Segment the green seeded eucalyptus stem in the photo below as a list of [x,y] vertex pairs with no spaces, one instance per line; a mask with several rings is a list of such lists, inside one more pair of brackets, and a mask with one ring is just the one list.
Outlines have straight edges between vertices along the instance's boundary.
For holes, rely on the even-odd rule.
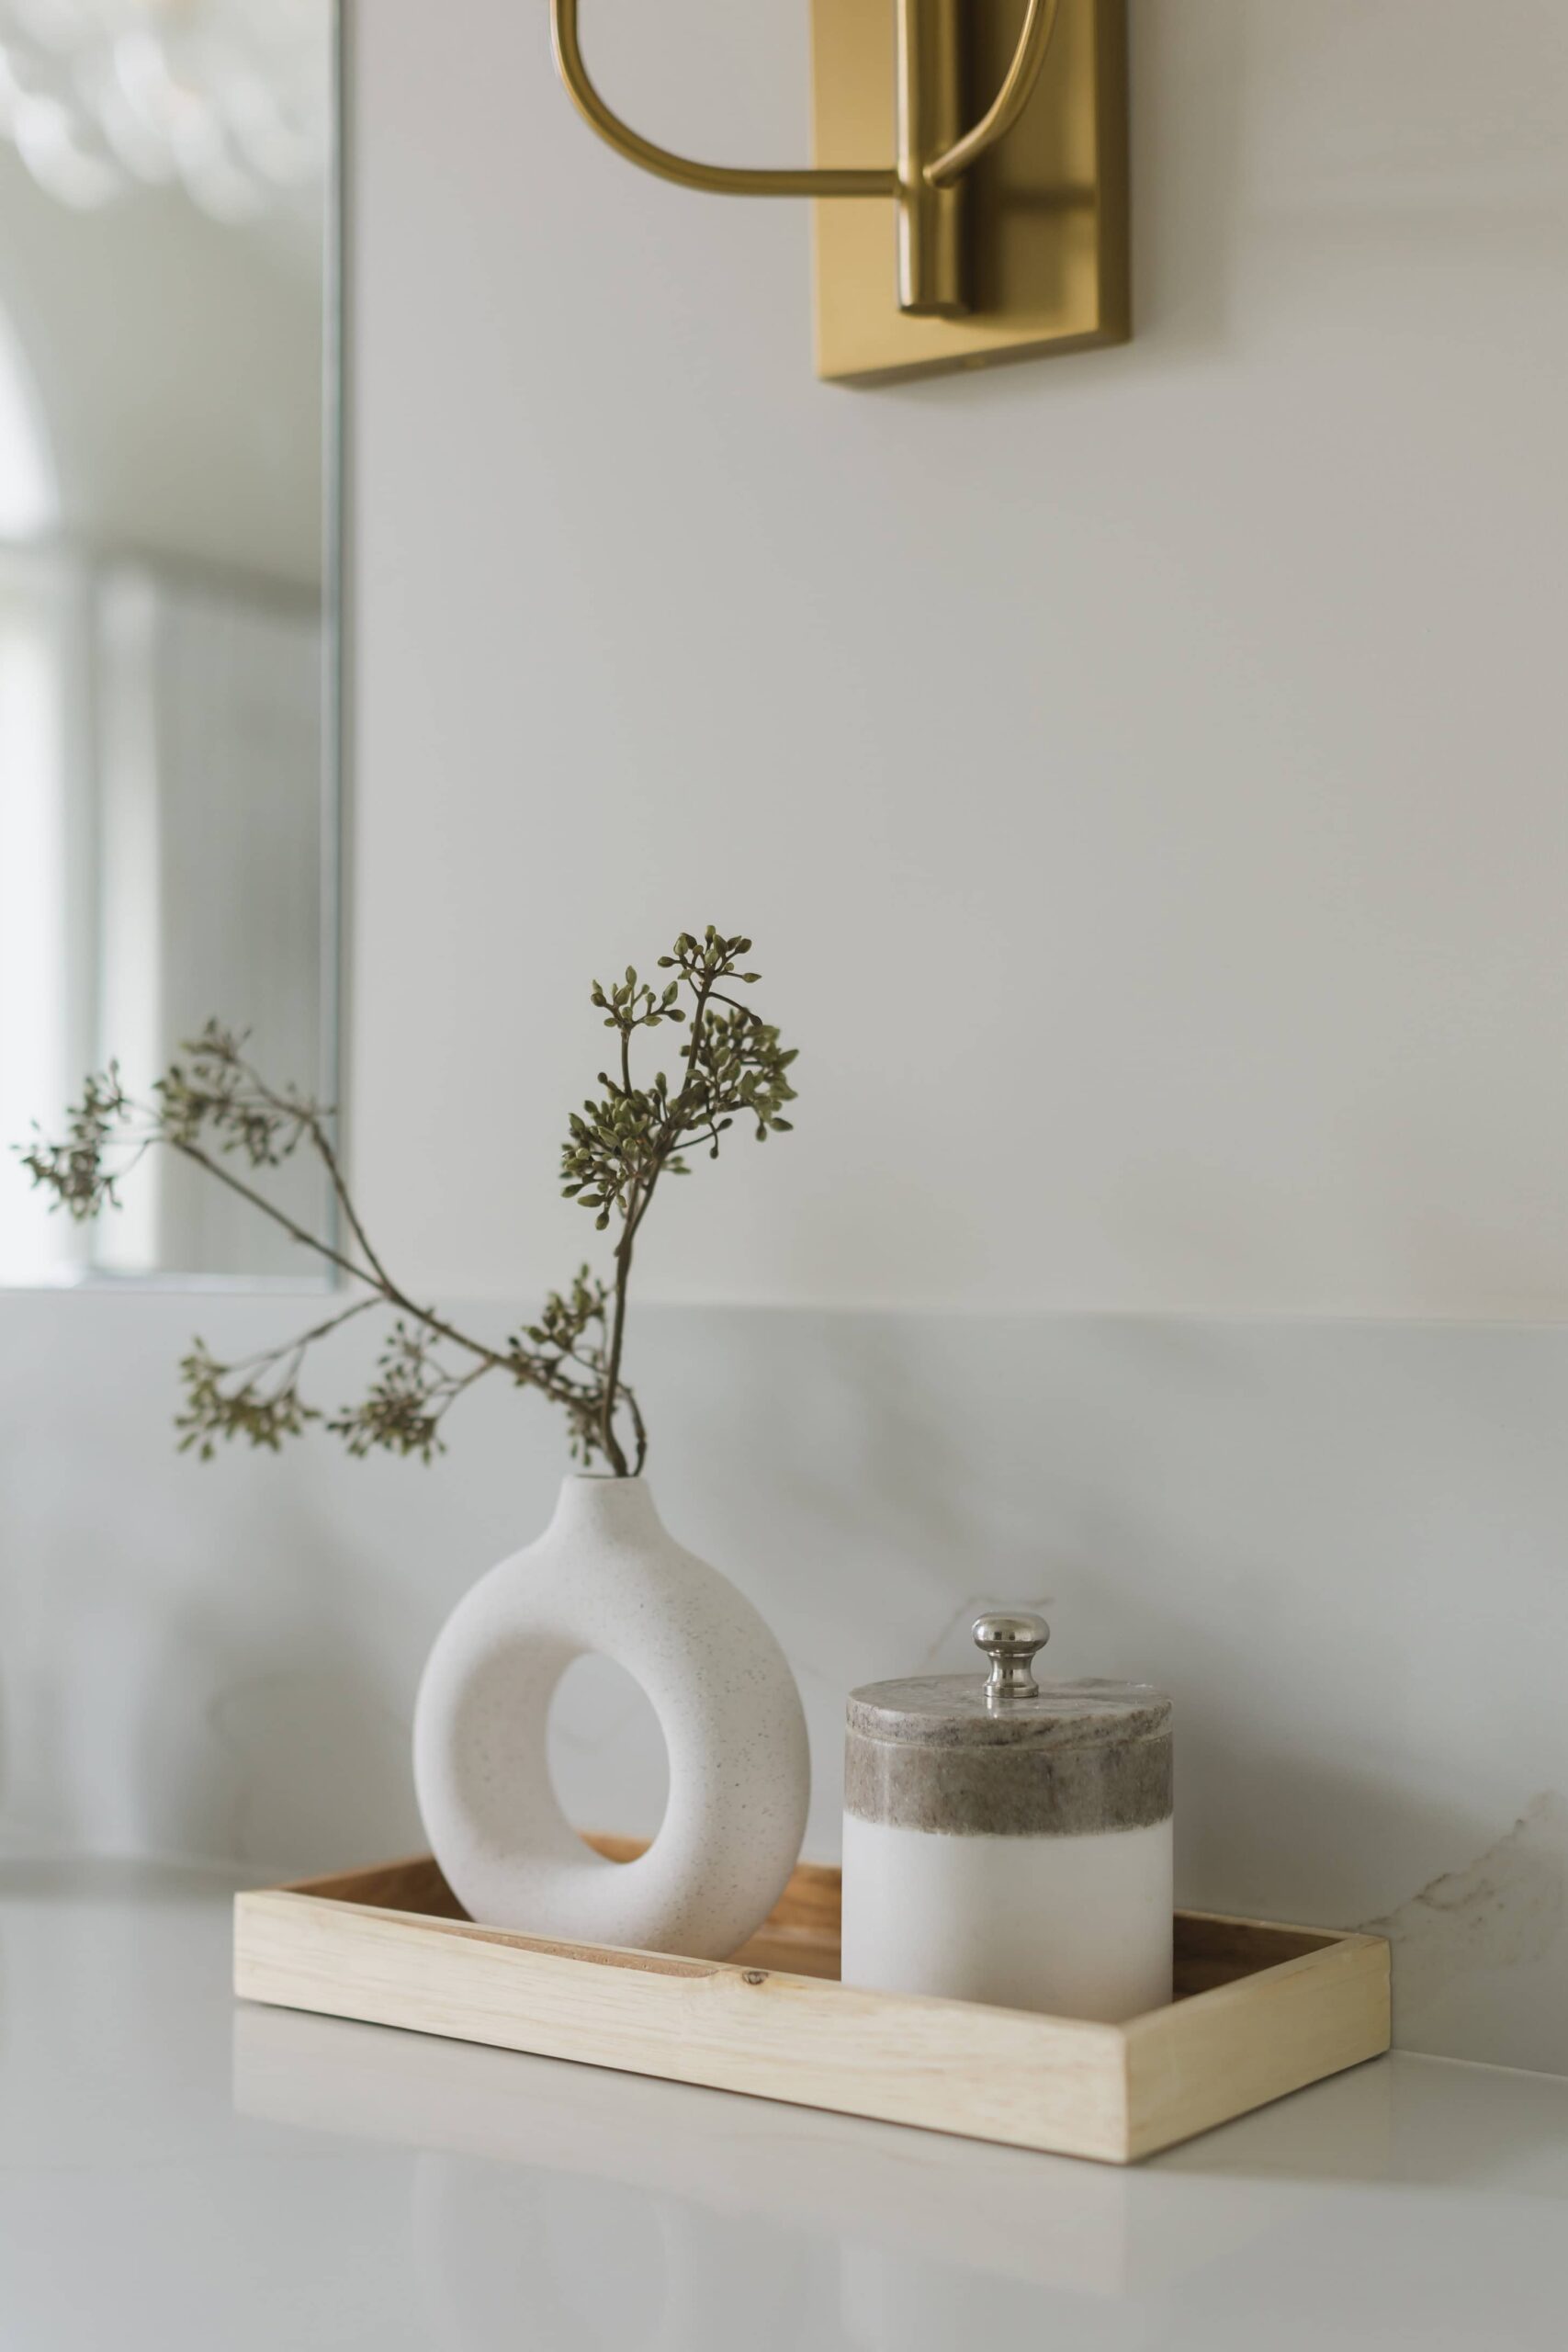
[[[758,1140],[791,1127],[782,1106],[795,1099],[787,1073],[796,1056],[725,985],[751,987],[760,976],[736,968],[752,943],[707,929],[701,938],[684,932],[658,965],[675,976],[656,991],[631,967],[608,993],[595,981],[591,1001],[618,1035],[617,1074],[599,1073],[602,1093],[572,1115],[561,1159],[564,1193],[592,1212],[599,1232],[619,1221],[609,1287],[583,1265],[566,1292],[548,1295],[538,1321],[497,1347],[473,1337],[412,1296],[389,1272],[357,1213],[331,1138],[332,1112],[293,1088],[273,1088],[246,1059],[244,1036],[210,1022],[140,1102],[125,1092],[117,1065],[87,1078],[61,1139],[17,1147],[32,1182],[77,1222],[119,1205],[119,1185],[151,1150],[166,1149],[200,1169],[368,1295],[287,1343],[229,1364],[219,1362],[197,1339],[181,1365],[186,1408],[176,1419],[182,1448],[211,1459],[220,1438],[273,1450],[319,1420],[356,1457],[378,1450],[429,1461],[446,1447],[440,1430],[448,1411],[479,1379],[494,1372],[540,1392],[567,1413],[571,1455],[586,1465],[601,1456],[617,1477],[641,1474],[649,1441],[636,1395],[622,1376],[627,1300],[635,1242],[662,1175],[690,1173],[683,1152],[701,1143],[717,1159],[723,1134],[749,1117]],[[375,1308],[392,1310],[373,1381],[362,1400],[330,1416],[304,1401],[298,1384],[311,1350],[357,1316]],[[342,1248],[308,1229],[239,1173],[277,1167],[305,1148],[324,1169],[348,1238]],[[633,1035],[668,1023],[687,1026],[683,1074],[673,1091],[662,1071],[645,1088],[633,1082]]]

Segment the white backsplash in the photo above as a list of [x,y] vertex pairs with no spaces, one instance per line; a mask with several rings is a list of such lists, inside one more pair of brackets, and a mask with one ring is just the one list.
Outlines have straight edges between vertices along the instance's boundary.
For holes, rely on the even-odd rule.
[[[813,1736],[816,1784],[807,1851],[837,1851],[842,1696],[860,1680],[966,1661],[968,1618],[988,1600],[1040,1606],[1054,1622],[1051,1670],[1135,1675],[1166,1684],[1178,1703],[1178,1894],[1185,1904],[1345,1926],[1374,1922],[1395,1939],[1397,2040],[1420,2050],[1568,2073],[1568,1330],[1479,1327],[661,1308],[639,1318],[632,1364],[655,1435],[649,1476],[671,1530],[729,1573],[767,1612],[798,1670]],[[231,1453],[203,1465],[174,1452],[175,1364],[193,1330],[230,1354],[284,1335],[312,1311],[310,1300],[123,1291],[0,1295],[0,1816],[10,1832],[96,1850],[225,1856],[292,1873],[367,1860],[419,1846],[406,1750],[420,1662],[446,1609],[479,1572],[543,1526],[563,1464],[559,1428],[535,1398],[481,1388],[453,1420],[440,1464],[353,1463],[320,1434],[279,1458]],[[659,1809],[646,1707],[614,1679],[583,1671],[562,1694],[556,1746],[567,1801],[581,1822],[646,1830]],[[354,1396],[367,1350],[351,1330],[317,1384],[323,1403]]]

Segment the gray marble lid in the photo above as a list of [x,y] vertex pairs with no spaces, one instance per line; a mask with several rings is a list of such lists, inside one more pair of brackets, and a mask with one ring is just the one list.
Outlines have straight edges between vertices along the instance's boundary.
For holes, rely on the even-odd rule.
[[987,1700],[987,1678],[979,1674],[949,1674],[893,1679],[863,1686],[852,1693],[848,1704],[848,1729],[863,1736],[919,1747],[1078,1747],[1134,1741],[1169,1729],[1171,1699],[1151,1684],[1092,1678],[1042,1682],[1035,1696],[1014,1699],[999,1710]]
[[915,1677],[866,1685],[851,1694],[846,1713],[845,1811],[866,1822],[949,1835],[1069,1836],[1135,1828],[1168,1820],[1172,1810],[1172,1702],[1153,1685],[1091,1677],[1035,1683],[1030,1661],[1048,1634],[1040,1618],[995,1615],[977,1620],[975,1638],[993,1657],[992,1673]]

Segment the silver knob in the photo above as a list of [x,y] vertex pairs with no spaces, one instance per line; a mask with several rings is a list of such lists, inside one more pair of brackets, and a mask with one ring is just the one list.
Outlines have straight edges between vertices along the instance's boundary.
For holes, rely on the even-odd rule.
[[1049,1641],[1049,1626],[1042,1617],[1029,1612],[1013,1613],[988,1613],[976,1619],[972,1627],[973,1642],[991,1659],[991,1669],[986,1690],[987,1706],[993,1708],[1038,1696],[1039,1687],[1031,1669],[1033,1657]]

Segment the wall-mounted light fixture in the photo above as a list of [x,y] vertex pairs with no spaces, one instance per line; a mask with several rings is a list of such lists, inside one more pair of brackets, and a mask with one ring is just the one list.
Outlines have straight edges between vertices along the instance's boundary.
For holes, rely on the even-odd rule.
[[581,113],[608,143],[642,168],[688,187],[728,196],[803,196],[816,199],[817,371],[827,379],[876,381],[1122,341],[1129,335],[1124,0],[812,0],[815,165],[797,169],[730,168],[694,162],[647,141],[611,111],[590,81],[578,40],[578,0],[550,0],[557,66]]

